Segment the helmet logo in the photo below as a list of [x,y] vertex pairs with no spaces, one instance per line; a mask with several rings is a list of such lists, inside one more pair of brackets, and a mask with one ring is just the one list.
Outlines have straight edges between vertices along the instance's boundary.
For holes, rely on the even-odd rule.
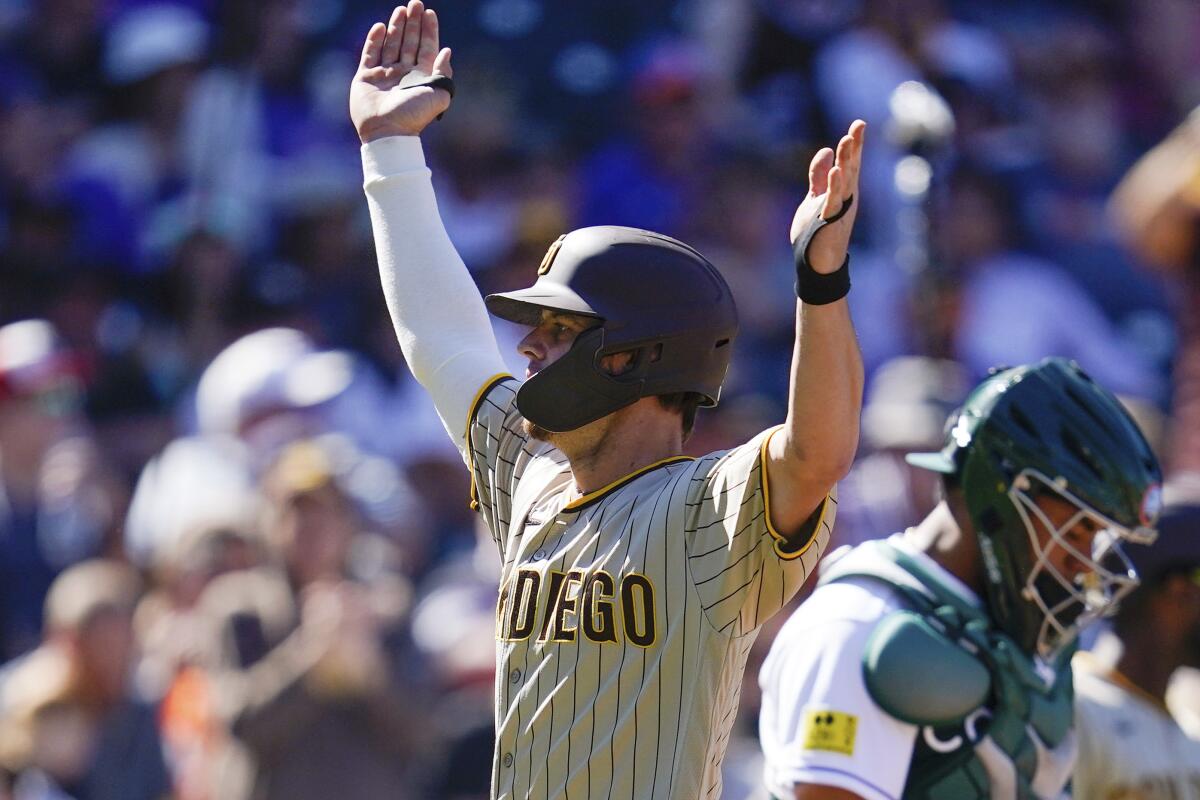
[[1163,508],[1163,496],[1161,484],[1153,484],[1147,488],[1141,502],[1139,512],[1139,519],[1143,526],[1154,527]]
[[537,273],[540,276],[548,273],[566,235],[564,234],[557,239],[552,244],[546,253],[538,268]]

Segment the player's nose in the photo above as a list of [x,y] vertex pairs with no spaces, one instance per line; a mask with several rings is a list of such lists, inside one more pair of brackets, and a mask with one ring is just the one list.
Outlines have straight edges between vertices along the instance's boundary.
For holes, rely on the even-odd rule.
[[522,356],[531,360],[531,361],[544,359],[547,351],[546,344],[543,339],[539,334],[539,329],[534,328],[518,343],[517,347],[518,353]]

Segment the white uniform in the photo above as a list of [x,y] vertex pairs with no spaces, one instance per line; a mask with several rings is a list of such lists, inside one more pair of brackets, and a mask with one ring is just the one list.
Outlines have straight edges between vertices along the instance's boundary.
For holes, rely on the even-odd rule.
[[774,532],[766,516],[768,486],[761,465],[766,432],[741,447],[695,459],[676,457],[646,467],[598,491],[571,500],[572,479],[566,459],[549,445],[526,438],[515,405],[517,381],[502,375],[482,389],[468,428],[475,497],[494,535],[504,564],[497,614],[497,742],[492,795],[499,798],[708,798],[721,796],[720,766],[736,711],[746,658],[759,625],[792,597],[825,551],[836,501],[825,502],[808,538],[792,549]]
[[[868,641],[883,618],[907,606],[898,591],[884,582],[868,578],[848,577],[818,587],[783,626],[761,668],[762,708],[760,715],[760,740],[765,756],[764,778],[768,791],[778,798],[793,798],[795,785],[826,785],[844,789],[868,800],[894,800],[916,785],[928,788],[930,777],[946,780],[945,766],[952,761],[964,767],[973,761],[988,772],[990,786],[973,785],[970,796],[1015,797],[1016,766],[987,734],[988,708],[980,708],[959,723],[945,726],[920,726],[901,721],[882,710],[868,692],[863,673],[863,660]],[[1068,781],[1075,756],[1075,738],[1069,734],[1052,750],[1039,744],[1028,782],[1036,797],[1057,798]],[[913,548],[902,533],[888,538],[889,544],[920,564],[938,583],[978,609],[983,603],[970,588],[927,555]],[[855,552],[843,556],[853,560]]]
[[1087,653],[1080,653],[1073,662],[1076,703],[1076,723],[1079,734],[1080,752],[1073,782],[1073,795],[1076,800],[1200,800],[1200,742],[1187,736],[1164,707],[1135,688],[1118,674],[1110,673]]
[[[767,789],[778,798],[791,798],[797,784],[822,784],[845,789],[869,800],[894,800],[902,795],[918,735],[931,736],[932,732],[898,720],[879,708],[869,694],[862,675],[862,660],[867,641],[880,619],[905,606],[896,592],[875,580],[847,579],[818,587],[781,628],[760,671],[761,692],[760,737],[765,759],[764,776]],[[980,601],[966,586],[930,558],[907,547],[902,536],[893,536],[888,541],[918,560],[976,605]]]

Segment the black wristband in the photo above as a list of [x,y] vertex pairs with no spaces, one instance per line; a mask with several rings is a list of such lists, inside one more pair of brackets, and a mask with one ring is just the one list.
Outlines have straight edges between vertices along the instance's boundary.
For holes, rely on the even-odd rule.
[[838,270],[827,274],[815,272],[808,259],[807,252],[812,240],[820,229],[842,218],[852,207],[854,200],[852,195],[845,202],[842,207],[832,218],[825,220],[818,214],[799,235],[794,245],[794,255],[796,270],[796,278],[795,289],[797,297],[804,303],[812,305],[822,305],[834,302],[846,296],[851,288],[849,269],[849,254]]

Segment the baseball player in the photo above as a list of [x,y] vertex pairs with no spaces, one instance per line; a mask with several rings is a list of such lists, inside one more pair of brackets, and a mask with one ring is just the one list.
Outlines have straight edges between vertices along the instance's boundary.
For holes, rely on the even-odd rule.
[[1072,729],[1071,649],[1078,629],[1113,607],[1136,583],[1136,575],[1122,551],[1123,542],[1151,540],[1161,496],[1158,462],[1132,420],[1113,396],[1064,359],[1048,359],[1037,364],[998,371],[973,390],[949,423],[947,444],[941,452],[909,455],[912,464],[941,473],[944,499],[920,524],[902,533],[830,555],[817,588],[781,629],[759,674],[763,692],[760,730],[767,788],[775,798],[968,800],[1059,797],[1070,775],[1076,742]]
[[1103,635],[1092,652],[1077,654],[1073,662],[1080,749],[1072,786],[1075,799],[1200,800],[1200,742],[1187,736],[1167,708],[1167,687],[1172,674],[1181,666],[1200,667],[1200,506],[1168,506],[1159,524],[1159,537],[1153,546],[1130,545],[1127,551],[1143,582],[1123,603],[1114,620],[1112,631]]
[[549,248],[532,287],[487,297],[488,311],[531,327],[518,349],[529,360],[524,382],[505,374],[482,301],[442,227],[417,134],[450,106],[450,50],[439,49],[436,14],[415,0],[369,31],[351,93],[351,114],[362,140],[365,181],[385,294],[407,362],[427,390],[472,471],[473,499],[494,535],[503,563],[497,618],[496,743],[491,794],[499,798],[719,798],[720,768],[738,700],[740,679],[757,627],[795,593],[824,551],[834,516],[833,486],[853,458],[861,398],[862,367],[847,309],[847,255],[864,127],[858,122],[833,150],[825,149],[812,160],[810,192],[798,209],[791,230],[797,253],[797,340],[787,421],[739,447],[693,460],[680,455],[697,406],[716,405],[738,327],[733,299],[719,272],[694,249],[667,236],[631,228],[597,227],[568,232]]

